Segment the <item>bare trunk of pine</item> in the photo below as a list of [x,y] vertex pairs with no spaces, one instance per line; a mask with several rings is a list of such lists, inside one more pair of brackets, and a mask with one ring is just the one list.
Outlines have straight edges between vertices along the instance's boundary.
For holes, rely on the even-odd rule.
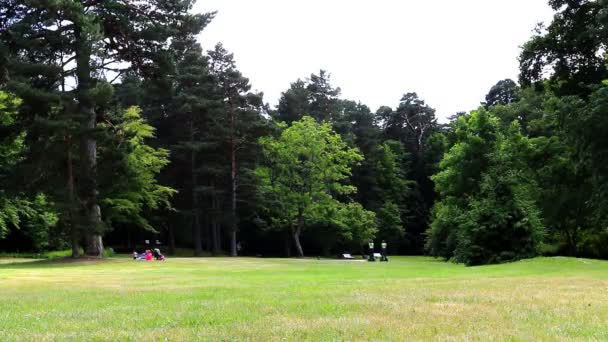
[[211,226],[211,222],[208,212],[206,215],[202,215],[202,228],[205,234],[203,238],[203,245],[205,250],[211,253],[213,249],[212,231]]
[[219,255],[221,252],[221,244],[220,227],[217,218],[217,214],[219,210],[219,202],[216,195],[215,190],[215,186],[213,182],[211,184],[212,188],[211,201],[212,212],[211,219],[212,241],[212,253],[215,255]]
[[231,107],[230,113],[231,117],[230,127],[230,133],[231,169],[231,209],[230,232],[230,256],[237,256],[237,241],[236,237],[237,229],[237,175],[236,152],[235,129],[235,116],[234,112]]
[[[193,230],[194,250],[195,256],[202,256],[202,241],[200,219],[200,212],[198,195],[197,191],[198,185],[198,180],[196,168],[196,151],[192,150],[191,155],[191,169],[192,191],[192,202],[193,224]],[[190,133],[191,143],[194,143],[194,124],[192,120],[190,123]]]
[[290,239],[290,234],[285,234],[284,242],[285,254],[287,258],[291,257],[291,246],[290,242],[291,238]]
[[73,170],[73,163],[71,149],[71,137],[68,136],[66,141],[67,165],[67,178],[68,200],[68,224],[70,228],[70,235],[72,254],[72,258],[76,258],[80,257],[80,248],[79,239],[78,228],[76,220],[75,203],[75,192]]
[[213,255],[217,255],[221,254],[221,237],[219,225],[215,217],[212,221],[213,242]]
[[93,87],[91,79],[91,69],[90,65],[91,53],[91,44],[87,35],[83,33],[78,26],[75,30],[76,42],[76,71],[78,84],[77,89],[78,108],[82,118],[81,122],[82,134],[80,145],[80,153],[82,168],[82,173],[80,178],[81,188],[81,198],[84,208],[84,220],[87,238],[86,255],[91,256],[102,257],[104,248],[101,233],[101,211],[98,203],[97,176],[96,171],[97,161],[96,157],[97,143],[94,133],[97,119],[93,101],[90,94]]
[[296,249],[298,256],[299,257],[303,257],[304,255],[302,247],[300,241],[300,236],[303,229],[304,220],[303,215],[303,211],[301,208],[298,213],[297,225],[295,230],[293,232],[294,244],[295,242]]
[[193,195],[193,230],[194,250],[195,256],[202,256],[203,252],[202,247],[202,239],[200,221],[200,216],[198,210],[198,201],[195,199],[196,195]]
[[176,250],[175,239],[174,230],[172,225],[168,225],[167,230],[168,228],[168,230],[169,250],[169,252],[168,250],[169,255],[175,255]]

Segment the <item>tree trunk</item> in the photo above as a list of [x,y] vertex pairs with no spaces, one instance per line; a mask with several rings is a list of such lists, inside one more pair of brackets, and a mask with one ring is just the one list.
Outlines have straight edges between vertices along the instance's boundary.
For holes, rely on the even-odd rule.
[[304,255],[302,247],[300,241],[300,237],[303,227],[304,222],[303,215],[303,211],[300,209],[298,213],[298,220],[296,229],[293,231],[293,235],[294,241],[296,247],[296,251],[298,255],[298,257],[303,257]]
[[331,246],[329,244],[325,243],[322,247],[322,252],[324,257],[330,257],[331,255]]
[[214,219],[213,224],[213,230],[215,233],[215,240],[214,244],[213,253],[218,254],[222,254],[222,227],[217,221],[217,219]]
[[170,223],[167,227],[168,231],[169,249],[168,251],[169,255],[174,256],[176,252],[175,239],[174,230],[171,224]]
[[194,252],[195,256],[202,256],[203,252],[202,247],[202,239],[200,221],[199,214],[197,209],[194,209],[193,224],[193,232],[194,248]]
[[238,255],[237,246],[236,233],[236,229],[232,229],[230,233],[230,241],[231,247],[230,245],[231,251],[230,257],[235,257]]
[[87,241],[87,249],[86,254],[89,256],[95,256],[100,258],[103,257],[104,245],[103,247],[102,235],[93,233],[88,236]]
[[92,46],[87,33],[83,33],[80,26],[76,25],[75,31],[76,53],[76,73],[78,84],[76,91],[79,112],[81,116],[81,130],[80,153],[82,168],[82,173],[80,177],[81,191],[81,199],[84,209],[84,220],[87,238],[86,256],[103,257],[103,243],[101,233],[101,213],[98,201],[98,193],[96,176],[97,156],[97,143],[94,133],[97,118],[91,94],[93,86],[91,78],[91,68],[90,63]]
[[74,179],[73,172],[73,163],[71,149],[71,138],[72,137],[68,136],[66,141],[67,153],[67,178],[68,200],[68,224],[70,228],[70,235],[72,254],[72,258],[76,258],[80,257],[80,246],[79,239],[78,228],[76,220],[75,203],[74,199],[75,195]]
[[221,252],[221,247],[218,224],[216,220],[216,218],[212,218],[211,228],[212,232],[212,251],[213,255],[219,255]]
[[300,236],[301,232],[299,228],[296,228],[293,232],[293,236],[297,254],[298,257],[303,257],[304,255],[302,247],[300,241]]
[[237,240],[236,236],[237,232],[237,224],[236,205],[237,201],[236,192],[236,176],[234,156],[233,157],[232,167],[231,194],[231,211],[230,230],[229,235],[230,233],[230,256],[236,257],[238,253],[237,248]]
[[[191,165],[192,197],[193,230],[194,250],[195,256],[202,256],[202,241],[200,219],[200,212],[198,195],[197,191],[198,185],[198,180],[196,170],[196,151],[192,149],[191,154]],[[190,124],[190,140],[193,145],[194,142],[194,123],[191,119]]]
[[236,237],[237,229],[237,171],[236,157],[235,124],[235,114],[231,104],[230,105],[230,142],[231,164],[231,210],[230,233],[230,256],[234,257],[237,256],[237,241]]
[[221,242],[220,229],[219,224],[217,219],[217,215],[219,211],[219,202],[215,190],[215,185],[212,181],[211,184],[212,189],[211,196],[211,203],[212,213],[211,217],[212,245],[212,251],[213,255],[217,255],[221,254]]
[[576,228],[573,229],[575,230],[566,229],[566,230],[568,249],[569,256],[576,256],[577,254]]
[[203,224],[203,230],[205,234],[203,238],[203,242],[204,248],[207,252],[212,253],[213,249],[212,231],[211,224],[211,218],[209,217],[209,213],[207,213],[203,216],[202,226]]
[[290,242],[291,238],[290,239],[290,234],[286,233],[288,234],[285,234],[284,242],[285,254],[287,258],[291,257],[291,246]]

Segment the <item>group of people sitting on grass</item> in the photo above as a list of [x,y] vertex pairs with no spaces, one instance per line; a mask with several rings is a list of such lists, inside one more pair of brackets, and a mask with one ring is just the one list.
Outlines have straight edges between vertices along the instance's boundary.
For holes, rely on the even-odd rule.
[[160,252],[160,249],[156,248],[152,250],[147,250],[143,253],[137,253],[137,251],[133,251],[133,259],[143,261],[143,260],[148,261],[155,260],[159,261],[163,261],[165,260],[165,256]]

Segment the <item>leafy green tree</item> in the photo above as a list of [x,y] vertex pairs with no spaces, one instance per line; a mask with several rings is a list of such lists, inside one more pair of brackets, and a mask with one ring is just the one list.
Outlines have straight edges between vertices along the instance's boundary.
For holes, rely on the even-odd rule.
[[544,229],[537,203],[538,186],[535,181],[533,172],[527,164],[528,156],[532,149],[529,139],[521,134],[519,125],[515,123],[506,130],[501,130],[497,119],[490,113],[482,109],[467,116],[459,118],[456,128],[457,142],[445,156],[440,165],[440,172],[433,176],[440,198],[433,211],[433,219],[428,234],[427,247],[432,255],[439,256],[472,265],[509,261],[538,255],[544,235]]
[[400,142],[392,140],[386,140],[379,148],[379,158],[377,164],[377,184],[380,190],[381,207],[377,208],[379,221],[379,238],[391,241],[396,241],[405,235],[405,224],[408,218],[408,201],[411,190],[412,182],[406,179],[407,164],[408,160],[403,146]]
[[523,85],[535,84],[539,86],[545,85],[544,81],[547,71],[551,71],[547,85],[559,95],[588,95],[590,91],[587,85],[592,84],[599,84],[604,79],[608,77],[608,73],[604,65],[604,55],[608,38],[607,13],[608,3],[604,0],[597,1],[585,0],[550,0],[549,5],[557,12],[552,21],[547,27],[540,26],[533,37],[523,45],[523,49],[520,56],[520,80]]
[[490,109],[500,120],[502,128],[508,128],[513,121],[517,121],[520,125],[524,134],[531,137],[544,136],[549,136],[555,133],[554,125],[549,125],[547,120],[554,117],[553,113],[548,113],[545,109],[547,102],[554,97],[549,92],[543,91],[536,91],[530,88],[524,88],[518,92],[518,97],[517,101],[506,104],[501,104],[495,105]]
[[[524,98],[518,106],[526,106],[533,111],[524,111],[517,108],[504,108],[505,117],[520,112],[532,115],[533,120],[529,120],[529,135],[533,136],[537,151],[533,164],[537,171],[537,178],[543,186],[541,205],[549,230],[549,242],[552,246],[553,253],[593,256],[605,255],[605,249],[597,247],[606,243],[605,224],[606,220],[605,205],[605,157],[606,145],[601,132],[606,127],[604,99],[605,87],[601,82],[608,77],[604,56],[608,34],[607,24],[608,2],[583,0],[570,1],[552,0],[548,2],[556,12],[552,21],[547,27],[539,27],[535,35],[525,44],[520,57],[520,79],[523,86],[532,85],[531,89],[524,89]],[[537,101],[530,101],[533,89]]]
[[97,124],[110,98],[111,84],[127,71],[133,69],[143,74],[153,73],[161,65],[169,63],[169,42],[177,33],[187,31],[199,33],[209,20],[211,15],[192,15],[188,13],[193,3],[187,0],[151,0],[138,2],[104,1],[80,2],[62,0],[50,2],[40,1],[10,0],[0,3],[0,32],[2,40],[8,48],[7,62],[14,66],[7,71],[11,80],[14,73],[22,77],[19,84],[15,84],[12,88],[20,91],[18,95],[29,95],[28,99],[35,98],[31,94],[37,90],[64,87],[66,79],[72,81],[73,89],[61,89],[70,92],[74,100],[71,104],[78,118],[80,134],[79,158],[80,168],[77,185],[82,223],[86,233],[86,254],[98,256],[103,256],[103,227],[98,195],[97,154]]
[[555,253],[571,255],[579,255],[579,246],[581,238],[589,228],[591,211],[587,203],[592,194],[589,167],[578,161],[576,145],[568,139],[567,133],[560,122],[572,116],[560,114],[559,108],[566,106],[566,102],[547,91],[535,91],[529,87],[521,91],[519,100],[508,105],[494,106],[491,111],[500,119],[502,128],[506,129],[515,121],[521,125],[523,133],[529,137],[532,148],[531,153],[526,156],[528,165],[535,171],[534,178],[539,186],[539,205],[547,230],[544,249],[548,253]]
[[378,232],[378,222],[376,218],[376,214],[373,211],[365,210],[361,204],[354,202],[346,204],[341,204],[335,220],[337,225],[341,227],[343,241],[348,244],[360,247],[373,240]]
[[608,121],[605,114],[608,109],[608,81],[606,85],[597,87],[589,96],[587,101],[574,97],[561,98],[554,102],[557,119],[563,130],[561,136],[568,155],[568,161],[562,171],[570,170],[566,175],[570,178],[563,177],[564,184],[572,184],[570,192],[566,198],[570,199],[572,209],[577,208],[576,212],[569,216],[570,220],[563,223],[570,228],[562,230],[568,234],[570,249],[589,256],[607,256],[605,249],[599,247],[608,241],[605,229],[608,219],[606,188],[608,190],[608,182],[606,162],[608,161],[608,141],[603,133],[608,126]]
[[256,171],[260,181],[260,198],[265,199],[265,207],[272,219],[270,226],[276,229],[286,230],[291,233],[299,256],[303,256],[304,252],[299,238],[306,227],[306,217],[315,217],[319,204],[323,207],[330,206],[338,195],[347,195],[356,192],[356,187],[345,183],[351,174],[351,166],[361,161],[362,157],[357,149],[347,147],[338,134],[333,133],[329,123],[317,123],[312,117],[305,117],[282,132],[279,137],[263,137],[260,142],[262,146],[265,161]]
[[142,118],[140,108],[132,107],[125,111],[110,124],[99,125],[108,131],[107,141],[103,141],[99,157],[101,162],[99,170],[100,178],[100,201],[104,214],[104,219],[110,227],[113,223],[132,224],[148,230],[154,230],[147,217],[150,211],[171,207],[170,200],[175,190],[158,183],[157,176],[169,162],[169,151],[161,148],[155,148],[148,145],[147,141],[154,138],[154,129]]
[[38,250],[46,249],[49,245],[51,230],[57,223],[58,215],[53,211],[53,207],[46,195],[40,193],[29,195],[14,185],[16,166],[23,161],[27,148],[25,141],[26,133],[17,127],[17,111],[22,102],[17,98],[0,90],[0,130],[3,134],[0,140],[0,239],[4,238],[11,229],[24,229],[27,235],[32,239],[34,248]]

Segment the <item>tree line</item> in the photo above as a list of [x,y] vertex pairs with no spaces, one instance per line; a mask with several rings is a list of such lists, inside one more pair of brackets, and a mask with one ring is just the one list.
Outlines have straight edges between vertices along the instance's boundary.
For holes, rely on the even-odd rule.
[[192,248],[195,255],[333,255],[348,251],[365,253],[368,240],[386,240],[393,253],[427,254],[471,265],[509,261],[544,254],[607,257],[607,166],[608,90],[605,50],[608,39],[608,1],[549,1],[556,13],[551,23],[539,27],[521,49],[519,81],[503,80],[492,87],[480,107],[468,113],[455,113],[447,124],[438,123],[435,110],[414,92],[405,93],[395,107],[383,106],[374,112],[364,104],[342,98],[340,88],[332,84],[329,72],[323,70],[293,82],[272,107],[236,67],[235,57],[220,44],[206,51],[197,40],[216,13],[193,14],[191,0],[86,0],[25,1],[9,0],[0,3],[0,250],[42,250],[71,248],[73,256],[103,256],[105,244],[127,251],[141,245],[144,239],[163,241],[173,253],[179,247]]

